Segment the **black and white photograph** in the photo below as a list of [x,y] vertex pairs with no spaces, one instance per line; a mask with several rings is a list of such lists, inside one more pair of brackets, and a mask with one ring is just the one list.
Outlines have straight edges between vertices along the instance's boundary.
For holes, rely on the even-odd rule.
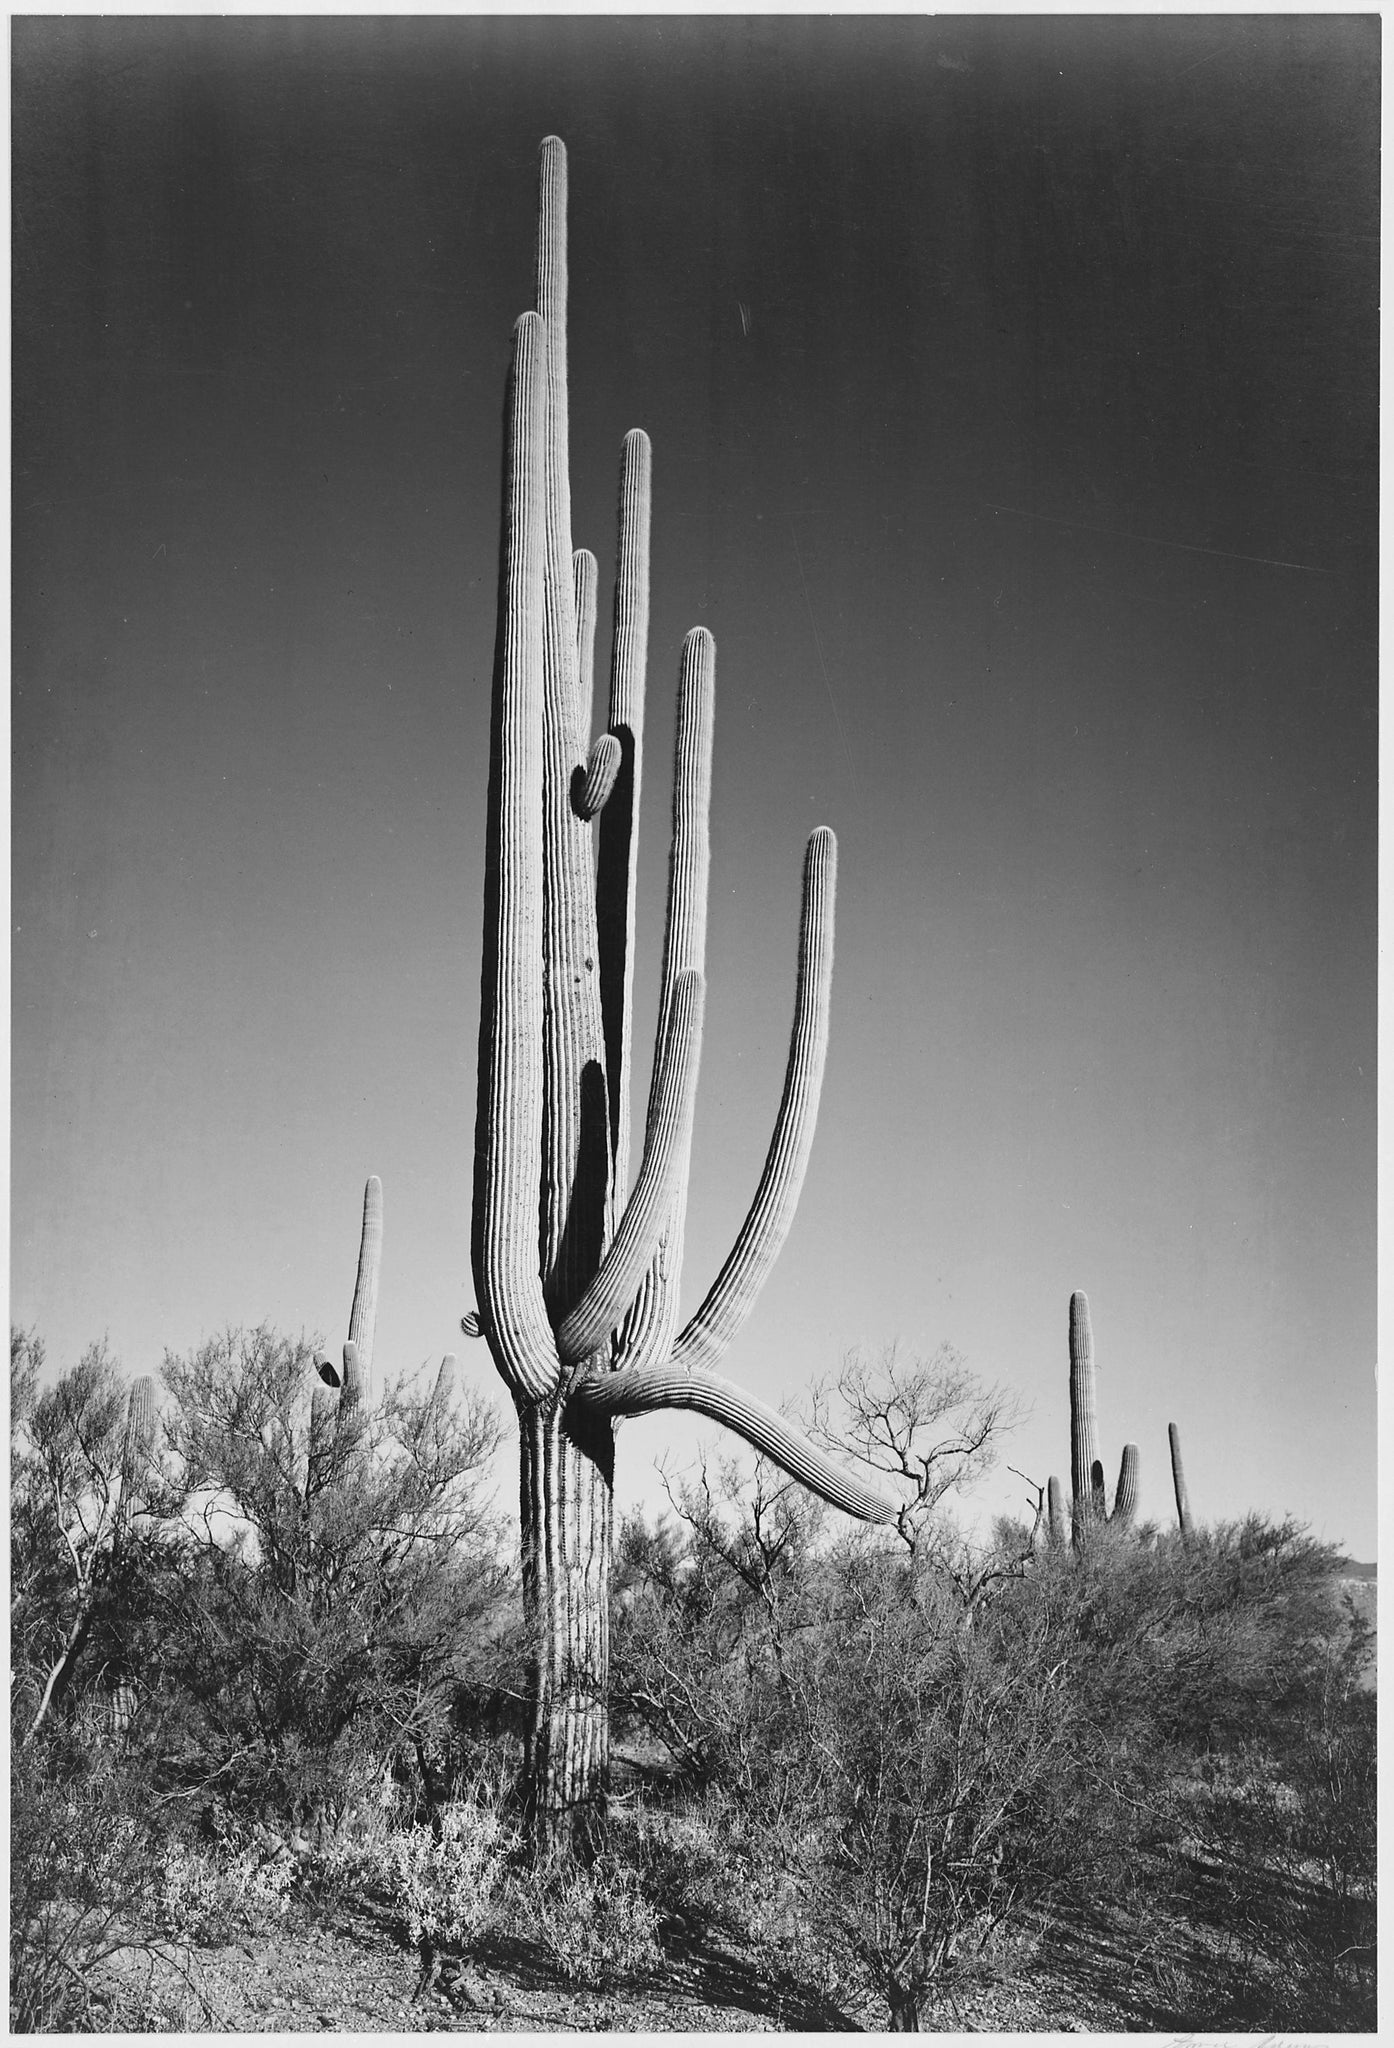
[[1375,2034],[1380,225],[1382,12],[58,12],[9,15],[11,260],[10,1127],[10,2030],[43,2033],[854,2032]]

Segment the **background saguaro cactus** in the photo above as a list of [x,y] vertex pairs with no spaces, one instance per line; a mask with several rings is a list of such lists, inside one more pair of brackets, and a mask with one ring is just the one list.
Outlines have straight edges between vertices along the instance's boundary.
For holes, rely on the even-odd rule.
[[766,1405],[711,1371],[745,1320],[791,1223],[813,1134],[828,1034],[836,849],[831,831],[818,829],[806,849],[792,1036],[784,1089],[764,1170],[737,1242],[694,1317],[677,1327],[688,1162],[702,1022],[715,646],[704,629],[688,634],[680,665],[670,865],[655,1058],[638,1175],[629,1188],[636,854],[643,762],[651,465],[648,439],[636,429],[623,442],[607,733],[589,746],[595,605],[593,562],[571,552],[567,435],[566,153],[552,136],[541,145],[536,307],[515,326],[506,411],[500,583],[491,729],[472,1262],[479,1309],[462,1327],[484,1336],[520,1415],[524,1595],[533,1659],[525,1779],[538,1847],[568,1836],[603,1802],[608,1767],[607,1678],[614,1421],[665,1406],[690,1409],[724,1424],[838,1506],[865,1519],[890,1520],[893,1505],[843,1472]]
[[380,1177],[373,1175],[366,1181],[359,1257],[347,1337],[343,1349],[341,1368],[336,1366],[329,1351],[320,1351],[316,1356],[316,1367],[328,1387],[342,1387],[341,1405],[347,1409],[358,1405],[368,1391],[375,1338],[383,1233],[383,1195]]
[[1193,1526],[1178,1426],[1174,1421],[1168,1424],[1168,1433],[1174,1492],[1179,1526],[1184,1541],[1189,1539]]
[[[1097,1406],[1097,1380],[1089,1302],[1083,1291],[1071,1294],[1069,1313],[1070,1400],[1071,1417],[1071,1525],[1074,1548],[1081,1549],[1091,1527],[1105,1524],[1125,1532],[1135,1520],[1138,1502],[1139,1454],[1136,1444],[1124,1445],[1112,1511],[1108,1510],[1103,1463],[1100,1457]],[[1063,1521],[1063,1500],[1058,1479],[1049,1480],[1052,1530],[1057,1524],[1057,1505]]]

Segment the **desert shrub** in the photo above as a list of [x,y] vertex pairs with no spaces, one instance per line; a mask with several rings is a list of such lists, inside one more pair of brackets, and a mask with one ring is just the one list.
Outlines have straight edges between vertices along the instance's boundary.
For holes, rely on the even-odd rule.
[[176,1837],[165,1844],[152,1906],[153,1923],[164,1933],[184,1941],[205,1945],[225,1940],[234,1930],[261,1931],[285,1917],[297,1884],[297,1865],[292,1851],[284,1843],[247,1834],[240,1840],[229,1838],[212,1848],[198,1841]]
[[512,1829],[489,1807],[462,1801],[446,1806],[434,1827],[415,1827],[388,1840],[378,1858],[379,1881],[413,1944],[428,1941],[432,1946],[472,1941],[487,1924],[516,1842]]
[[1188,1887],[1195,1911],[1206,1913],[1221,1933],[1233,1969],[1219,2000],[1199,1988],[1189,2005],[1203,2023],[1373,2031],[1376,2023],[1376,1907],[1377,1817],[1375,1697],[1364,1681],[1365,1631],[1356,1615],[1333,1627],[1316,1681],[1289,1705],[1288,1714],[1208,1753],[1203,1773],[1188,1786],[1185,1819],[1197,1848]]
[[12,1331],[11,1388],[11,1719],[17,1741],[29,1743],[70,1705],[81,1685],[114,1682],[130,1674],[124,1643],[142,1603],[142,1588],[161,1547],[152,1514],[159,1485],[146,1454],[134,1455],[128,1440],[130,1389],[104,1343],[92,1346],[41,1395],[36,1388],[44,1350],[37,1338]]
[[[795,1489],[713,1487],[705,1470],[697,1485],[675,1491],[676,1531],[624,1530],[614,1633],[618,1690],[628,1711],[668,1745],[685,1784],[727,1804],[721,1849],[756,1942],[819,1958],[823,1985],[855,1978],[903,2028],[1002,1963],[1027,1908],[1045,1918],[1125,1904],[1155,1927],[1204,1916],[1230,1970],[1193,1974],[1193,2023],[1216,2024],[1244,2009],[1271,2025],[1285,2010],[1348,2026],[1373,1978],[1373,1702],[1361,1683],[1369,1646],[1333,1598],[1333,1554],[1290,1523],[1247,1522],[1180,1539],[1100,1532],[1083,1553],[1026,1553],[1019,1530],[999,1530],[992,1546],[966,1544],[937,1513],[920,1516],[902,1544],[866,1537],[821,1544]],[[647,1882],[660,1897],[662,1856],[652,1857]],[[696,1879],[686,1887],[699,1912],[709,1909]]]
[[12,1746],[10,1792],[10,2028],[14,2033],[89,2030],[99,2017],[101,1967],[122,1952],[149,1946],[141,1929],[159,1881],[159,1847],[148,1820],[143,1787],[101,1755],[87,1758],[36,1744]]
[[607,1851],[586,1867],[567,1857],[514,1875],[507,1901],[511,1926],[531,1936],[551,1964],[569,1982],[596,1988],[652,1972],[663,1960],[658,1938],[659,1910],[645,1894],[639,1872]]
[[[312,1347],[261,1330],[228,1332],[187,1358],[166,1357],[168,1473],[180,1516],[180,1571],[167,1587],[161,1655],[168,1699],[160,1746],[181,1783],[211,1780],[245,1808],[332,1823],[352,1802],[363,1759],[413,1758],[424,1774],[448,1735],[453,1697],[462,1683],[488,1675],[491,1638],[505,1623],[510,1585],[481,1478],[502,1434],[495,1413],[468,1391],[450,1397],[404,1380],[343,1416],[315,1402]],[[434,1799],[449,1792],[432,1779]]]

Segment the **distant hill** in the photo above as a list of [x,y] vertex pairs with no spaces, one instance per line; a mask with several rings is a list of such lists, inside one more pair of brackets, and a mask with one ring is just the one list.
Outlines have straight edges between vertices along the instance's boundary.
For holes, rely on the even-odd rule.
[[1377,1577],[1377,1566],[1375,1562],[1363,1563],[1347,1558],[1339,1561],[1338,1566],[1339,1575],[1343,1580],[1375,1582]]

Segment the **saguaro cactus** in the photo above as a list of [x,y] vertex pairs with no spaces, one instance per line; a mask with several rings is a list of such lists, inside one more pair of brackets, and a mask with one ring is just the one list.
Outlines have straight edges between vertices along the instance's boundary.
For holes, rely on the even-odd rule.
[[[1135,1519],[1138,1501],[1139,1455],[1136,1444],[1124,1445],[1112,1512],[1108,1509],[1103,1465],[1098,1452],[1097,1381],[1089,1303],[1086,1294],[1076,1290],[1071,1296],[1069,1310],[1069,1336],[1071,1425],[1072,1541],[1076,1550],[1082,1549],[1091,1527],[1105,1524],[1125,1532]],[[1050,1478],[1053,1522],[1055,1502],[1061,1497],[1058,1479]]]
[[539,1848],[568,1834],[603,1802],[608,1767],[607,1620],[615,1420],[659,1408],[687,1408],[724,1424],[839,1507],[865,1519],[890,1520],[892,1504],[833,1465],[773,1410],[711,1370],[737,1334],[789,1229],[811,1144],[828,1036],[836,849],[830,830],[815,831],[805,854],[793,1029],[784,1089],[764,1170],[736,1244],[694,1317],[678,1329],[678,1300],[691,1130],[702,1026],[715,647],[705,629],[688,634],[680,665],[669,881],[655,1055],[639,1170],[629,1189],[636,855],[643,763],[651,466],[648,438],[636,429],[623,442],[607,733],[588,746],[595,601],[594,559],[571,551],[567,437],[566,153],[552,136],[541,145],[536,311],[523,314],[514,331],[506,408],[500,582],[491,727],[472,1253],[478,1309],[461,1327],[484,1337],[520,1415],[524,1596],[534,1658],[525,1779]]
[[154,1381],[150,1375],[142,1375],[133,1382],[129,1397],[121,1465],[121,1509],[126,1510],[129,1497],[145,1473],[154,1439],[155,1418]]
[[1193,1528],[1192,1519],[1178,1427],[1174,1421],[1168,1424],[1168,1432],[1173,1483],[1179,1526],[1183,1541],[1189,1541]]
[[348,1408],[357,1407],[368,1387],[374,1348],[383,1234],[383,1196],[381,1179],[375,1174],[366,1181],[359,1257],[347,1338],[343,1348],[341,1369],[326,1350],[317,1354],[315,1362],[321,1377],[329,1387],[342,1387],[341,1405]]

